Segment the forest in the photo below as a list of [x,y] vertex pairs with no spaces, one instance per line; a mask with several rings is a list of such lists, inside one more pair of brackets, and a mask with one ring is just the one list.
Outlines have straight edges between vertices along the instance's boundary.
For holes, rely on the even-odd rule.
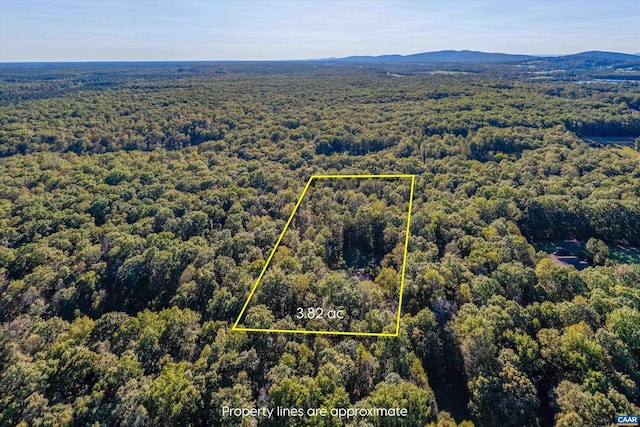
[[[277,325],[279,330],[325,331],[343,334],[395,334],[398,330],[398,314],[403,283],[400,279],[406,263],[407,228],[410,224],[409,211],[413,175],[367,178],[357,175],[347,178],[337,175],[341,178],[312,177],[292,213],[291,222],[276,245],[274,255],[263,265],[264,275],[258,277],[254,295],[250,294],[246,306],[251,308],[237,317],[244,322],[241,326],[263,329]],[[263,307],[269,310],[275,322],[252,324],[258,316],[253,312]]]
[[[3,64],[0,73],[0,426],[441,426],[610,426],[618,414],[640,414],[640,264],[617,262],[610,251],[640,246],[640,155],[637,144],[625,150],[589,143],[591,137],[640,137],[640,86],[633,82],[582,84],[569,76],[540,80],[488,66],[477,72],[398,74],[374,65],[283,63]],[[310,176],[325,174],[415,174],[415,180],[399,332],[394,338],[233,331],[232,327]],[[368,189],[330,188],[313,193],[315,215],[286,239],[260,292],[261,304],[249,309],[251,325],[282,327],[297,306],[320,301],[323,293],[340,288],[341,308],[355,315],[365,304],[395,298],[402,255],[407,187],[386,184]],[[408,408],[408,416],[342,419],[334,417],[241,418],[222,413],[223,406],[242,408]],[[572,240],[584,245],[588,267],[581,270],[559,263],[533,245]],[[358,318],[361,328],[384,328],[386,313]],[[364,280],[326,270],[361,272]]]

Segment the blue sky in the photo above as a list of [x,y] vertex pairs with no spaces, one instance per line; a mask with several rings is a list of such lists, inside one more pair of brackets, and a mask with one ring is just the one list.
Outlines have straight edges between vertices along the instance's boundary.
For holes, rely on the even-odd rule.
[[532,54],[561,54],[592,50],[602,50],[632,53],[640,52],[640,0],[518,1],[415,0],[411,1],[360,0],[324,1],[300,0],[293,1],[245,0],[153,0],[0,0],[0,61],[183,60],[233,60],[302,59],[356,55],[403,54],[449,49]]

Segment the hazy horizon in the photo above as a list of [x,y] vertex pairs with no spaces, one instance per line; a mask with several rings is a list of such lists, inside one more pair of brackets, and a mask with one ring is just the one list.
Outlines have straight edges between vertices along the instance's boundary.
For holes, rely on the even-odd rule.
[[34,0],[0,0],[0,62],[60,62],[237,61],[302,60],[352,56],[402,55],[445,50],[465,50],[546,56],[556,56],[594,50],[635,54],[640,52],[640,2],[624,0],[606,2],[584,1],[526,2],[522,1],[460,2],[375,1],[367,2],[361,0],[313,2],[291,1],[209,1],[187,0],[180,2],[158,1],[129,2],[121,0],[88,2],[77,0],[54,1]]
[[[356,57],[371,57],[396,55],[394,52],[389,54],[373,55],[362,55],[356,54],[338,57],[313,58],[301,59],[151,59],[111,60],[57,60],[41,61],[37,60],[29,61],[4,61],[0,60],[0,64],[80,64],[85,63],[89,64],[112,63],[184,63],[231,62],[262,62],[266,63],[271,62],[308,62]],[[578,54],[595,50],[591,49],[586,51],[576,52],[565,54],[530,54],[526,53],[513,55],[523,55],[544,58],[558,57],[575,54]],[[640,53],[632,53],[609,51],[604,52],[634,55],[640,57]],[[437,51],[430,51],[428,52],[416,52],[403,55],[404,56],[415,54],[439,52]],[[484,53],[493,53],[500,54],[505,52],[481,52]],[[468,49],[456,50],[460,52]],[[451,50],[453,49],[443,49],[443,51]]]

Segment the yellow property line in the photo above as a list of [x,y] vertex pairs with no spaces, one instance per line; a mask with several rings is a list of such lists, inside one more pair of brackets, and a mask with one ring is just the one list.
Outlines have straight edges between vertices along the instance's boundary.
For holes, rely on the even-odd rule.
[[[415,183],[415,175],[409,174],[387,174],[375,175],[371,174],[355,175],[350,174],[346,175],[330,174],[323,175],[312,175],[307,182],[277,241],[259,275],[231,330],[254,332],[281,333],[315,334],[324,335],[346,335],[369,336],[382,336],[393,337],[398,336],[399,332],[401,313],[402,297],[405,277],[405,273],[412,205]],[[399,295],[399,299],[395,333],[377,333],[338,331],[318,331],[296,330],[266,329],[237,327],[243,315],[269,265],[291,222],[310,186],[311,182],[315,179],[326,179],[328,178],[400,178],[411,179],[411,185],[406,229],[405,244],[403,256],[402,272]]]
[[371,174],[357,175],[348,175],[328,174],[323,175],[312,175],[310,179],[318,178],[322,179],[327,178],[412,178],[416,175],[402,174],[389,174],[375,175]]
[[275,253],[277,248],[284,236],[287,229],[290,224],[308,189],[314,177],[311,177],[306,184],[302,193],[296,204],[279,237],[267,260],[248,297],[237,319],[232,328],[232,330],[236,329],[239,322],[256,290],[258,285],[264,274],[269,264]]
[[409,239],[410,230],[410,226],[412,207],[413,198],[415,183],[415,175],[411,175],[411,185],[406,229],[405,243],[403,255],[403,259],[401,275],[401,281],[399,295],[398,311],[397,316],[396,331],[396,335],[398,335],[400,326],[401,310],[403,295],[403,290],[405,278],[405,273],[407,256]]
[[252,328],[236,327],[231,330],[240,331],[254,332],[277,333],[288,333],[307,334],[330,335],[344,335],[367,336],[382,336],[393,337],[398,336],[398,333],[386,333],[364,332],[335,331],[292,330],[278,329],[268,329]]

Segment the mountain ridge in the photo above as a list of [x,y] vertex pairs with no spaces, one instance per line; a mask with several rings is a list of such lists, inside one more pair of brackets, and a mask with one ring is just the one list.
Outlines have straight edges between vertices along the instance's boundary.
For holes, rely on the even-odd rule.
[[600,51],[587,51],[574,54],[555,56],[552,57],[548,56],[475,51],[469,50],[440,50],[442,51],[425,52],[406,55],[392,54],[373,56],[352,56],[340,58],[331,58],[332,61],[343,62],[392,62],[413,63],[428,62],[435,63],[439,62],[460,63],[486,63],[513,62],[544,59],[551,60],[592,59],[616,61],[640,61],[640,56],[632,54],[628,54],[616,52]]

